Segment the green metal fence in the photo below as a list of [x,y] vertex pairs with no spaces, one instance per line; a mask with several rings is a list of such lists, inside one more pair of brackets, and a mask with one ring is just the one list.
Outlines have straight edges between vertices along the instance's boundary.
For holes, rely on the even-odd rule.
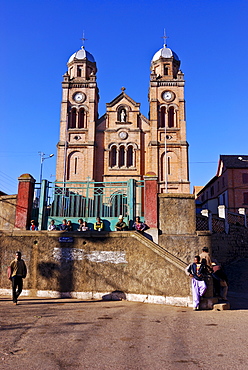
[[77,218],[82,218],[88,221],[92,221],[98,216],[109,221],[110,225],[108,229],[112,229],[120,214],[129,222],[133,220],[136,215],[143,216],[143,192],[144,182],[131,179],[127,181],[119,182],[95,182],[91,181],[81,182],[49,182],[43,179],[40,191],[39,214],[39,220],[40,229],[46,229],[50,219],[55,219],[58,224],[64,218],[68,218],[76,222]]

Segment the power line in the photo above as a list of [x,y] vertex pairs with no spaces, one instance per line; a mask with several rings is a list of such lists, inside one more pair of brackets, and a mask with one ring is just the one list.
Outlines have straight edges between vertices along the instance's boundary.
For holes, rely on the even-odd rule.
[[19,156],[26,157],[34,157],[34,154],[28,154],[18,153],[14,154],[12,153],[10,154],[2,154],[4,155],[0,154],[1,159],[2,158],[6,158],[21,157]]
[[0,172],[0,184],[1,190],[7,193],[12,193],[12,194],[17,192],[17,188],[18,184],[17,179],[14,179],[8,175],[1,171]]
[[14,189],[14,187],[9,187],[9,185],[6,186],[0,182],[0,190],[1,190],[6,193],[9,194],[16,194],[17,192],[17,188]]
[[32,152],[34,151],[6,151],[0,150],[0,153],[6,153],[6,154],[10,153],[13,154],[11,153],[18,154],[37,154],[37,153],[36,151]]
[[17,180],[15,179],[14,179],[8,175],[1,171],[0,170],[1,177],[2,175],[5,179],[6,177],[6,180],[12,182],[16,184]]

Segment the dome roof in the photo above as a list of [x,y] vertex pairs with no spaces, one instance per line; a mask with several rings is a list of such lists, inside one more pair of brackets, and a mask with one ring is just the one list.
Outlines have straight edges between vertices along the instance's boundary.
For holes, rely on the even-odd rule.
[[152,59],[152,62],[157,61],[160,57],[165,58],[173,58],[179,61],[179,58],[176,53],[171,50],[171,49],[166,47],[166,45],[164,45],[163,48],[162,48],[155,53]]
[[80,60],[81,58],[81,60],[86,59],[91,62],[95,62],[95,60],[92,54],[91,54],[83,48],[85,47],[83,46],[82,45],[81,49],[76,52],[72,55],[71,56],[68,61],[68,63],[72,62],[74,59],[75,58]]

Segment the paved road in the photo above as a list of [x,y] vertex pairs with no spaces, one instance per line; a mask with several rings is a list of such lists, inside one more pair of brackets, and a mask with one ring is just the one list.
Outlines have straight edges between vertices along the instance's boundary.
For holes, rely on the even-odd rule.
[[[71,299],[43,299],[24,297],[20,299],[19,305],[14,306],[8,297],[0,297],[0,369],[53,369],[156,369],[230,369],[248,369],[248,339],[247,332],[248,312],[247,297],[240,301],[234,294],[231,298],[234,310],[226,311],[204,311],[196,312],[189,308],[172,307],[161,305],[126,302],[83,301]],[[234,305],[238,300],[240,305]]]

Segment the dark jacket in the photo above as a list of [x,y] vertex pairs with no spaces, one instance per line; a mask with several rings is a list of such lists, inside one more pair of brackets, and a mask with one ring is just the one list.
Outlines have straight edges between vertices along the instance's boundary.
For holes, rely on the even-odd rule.
[[200,281],[204,280],[202,274],[201,276],[202,272],[202,266],[201,264],[199,268],[197,272],[197,265],[196,263],[192,263],[188,268],[187,270],[195,279]]

